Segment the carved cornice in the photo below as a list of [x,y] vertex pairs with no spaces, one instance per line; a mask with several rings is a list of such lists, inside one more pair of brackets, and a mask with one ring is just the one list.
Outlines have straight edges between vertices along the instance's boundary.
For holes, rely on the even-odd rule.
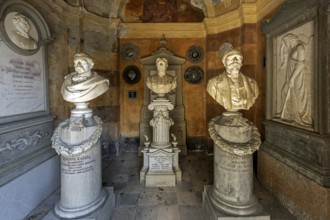
[[236,10],[232,11],[214,18],[205,18],[204,20],[204,24],[208,34],[214,34],[223,32],[232,29],[236,28],[241,26],[242,24],[241,10]]
[[162,35],[165,34],[167,38],[205,38],[206,34],[203,23],[121,23],[121,30],[119,36],[119,38],[123,39],[128,38],[161,38]]
[[280,5],[281,5],[284,0],[273,1],[269,0],[259,0],[255,2],[249,2],[243,3],[236,9],[225,14],[212,18],[205,18],[204,21],[205,28],[208,34],[214,34],[223,32],[232,29],[240,27],[245,23],[256,23],[273,10]]
[[262,19],[273,10],[283,3],[285,1],[283,0],[275,0],[277,1],[271,0],[259,0],[256,2],[257,20],[258,21]]

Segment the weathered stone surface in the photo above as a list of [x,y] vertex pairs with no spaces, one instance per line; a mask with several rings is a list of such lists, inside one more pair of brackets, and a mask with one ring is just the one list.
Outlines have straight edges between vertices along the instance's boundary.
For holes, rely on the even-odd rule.
[[182,178],[181,170],[178,163],[178,154],[179,152],[177,148],[170,147],[165,149],[147,148],[143,149],[143,155],[144,159],[143,166],[140,172],[140,182],[144,182],[147,187],[172,186],[176,186],[176,183],[181,182]]
[[252,155],[250,154],[242,156],[237,155],[224,151],[219,146],[215,146],[214,151],[214,183],[212,187],[205,187],[203,194],[203,207],[211,219],[222,219],[219,217],[226,217],[230,219],[236,217],[240,217],[249,219],[249,217],[256,216],[262,216],[262,219],[270,219],[270,216],[264,213],[253,191],[253,170]]
[[301,172],[287,165],[289,161],[285,162],[286,161],[281,162],[278,158],[282,156],[276,157],[264,151],[263,146],[258,152],[258,178],[263,186],[268,190],[286,207],[293,212],[298,219],[330,219],[330,203],[329,199],[330,195],[330,189],[321,186],[304,175],[300,173]]
[[220,120],[221,116],[217,116],[210,121],[209,125],[209,129],[210,135],[216,146],[227,152],[242,156],[254,153],[255,151],[259,149],[261,142],[260,135],[257,128],[253,125],[252,126],[253,131],[252,132],[252,137],[250,141],[246,143],[242,144],[236,143],[232,143],[223,139],[218,133],[216,130],[216,121]]

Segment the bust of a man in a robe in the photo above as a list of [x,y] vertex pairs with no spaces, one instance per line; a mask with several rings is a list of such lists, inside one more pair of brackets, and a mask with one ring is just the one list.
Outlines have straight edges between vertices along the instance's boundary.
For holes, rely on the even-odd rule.
[[82,53],[74,54],[74,65],[75,71],[66,76],[61,90],[64,100],[74,103],[87,102],[94,99],[99,96],[105,92],[109,89],[109,80],[99,75],[95,72],[91,70],[94,65],[92,58],[86,54]]

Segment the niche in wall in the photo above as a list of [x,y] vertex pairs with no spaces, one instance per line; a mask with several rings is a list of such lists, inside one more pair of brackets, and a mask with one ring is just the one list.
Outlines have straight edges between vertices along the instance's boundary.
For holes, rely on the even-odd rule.
[[147,135],[150,139],[152,136],[152,128],[150,125],[150,121],[153,116],[153,111],[148,110],[148,106],[155,97],[146,86],[146,80],[149,75],[157,74],[156,59],[160,57],[165,57],[168,61],[168,66],[167,73],[173,76],[176,76],[177,82],[177,87],[175,92],[169,93],[168,96],[169,99],[174,106],[174,109],[169,112],[169,115],[175,123],[170,128],[170,133],[172,133],[176,136],[178,143],[177,147],[181,150],[180,154],[185,155],[187,154],[186,137],[186,123],[184,115],[184,111],[182,89],[182,85],[183,75],[182,66],[186,60],[176,56],[169,50],[165,47],[166,43],[165,38],[161,42],[161,47],[157,50],[150,56],[142,58],[140,61],[143,66],[144,82],[144,95],[143,104],[141,112],[140,131],[140,138],[139,155],[144,148],[144,143],[145,139],[144,135]]

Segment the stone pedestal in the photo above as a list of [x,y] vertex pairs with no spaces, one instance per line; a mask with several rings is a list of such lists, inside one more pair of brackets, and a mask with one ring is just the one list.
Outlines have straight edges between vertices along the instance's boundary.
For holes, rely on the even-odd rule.
[[[60,201],[55,205],[54,214],[59,218],[74,219],[89,215],[101,211],[101,216],[97,216],[89,219],[105,219],[109,218],[114,207],[114,197],[112,189],[102,189],[102,179],[101,152],[100,137],[102,130],[102,121],[96,116],[92,117],[90,109],[86,109],[86,116],[83,110],[78,111],[83,113],[77,115],[77,109],[72,111],[72,115],[70,119],[65,121],[58,126],[55,131],[52,139],[53,145],[58,154],[61,154],[61,196]],[[108,207],[103,206],[108,203]],[[100,210],[105,208],[105,211]],[[102,216],[106,213],[107,216]]]
[[210,219],[263,219],[267,220],[271,217],[265,213],[256,198],[253,192],[253,164],[252,153],[258,149],[261,143],[259,134],[256,127],[251,124],[252,133],[251,138],[247,143],[231,143],[221,137],[218,130],[219,126],[217,122],[221,121],[221,117],[215,117],[209,124],[209,130],[211,138],[214,140],[214,186],[205,186],[203,194],[203,206],[207,213]]
[[162,149],[167,148],[171,146],[170,140],[170,136],[169,132],[170,130],[170,126],[174,124],[173,120],[169,117],[169,110],[173,110],[174,107],[169,100],[161,98],[158,98],[151,102],[148,107],[149,110],[153,110],[153,117],[150,122],[150,124],[153,128],[152,139],[151,147],[159,149]]
[[176,137],[173,135],[175,139],[171,144],[170,139],[170,126],[174,124],[172,120],[169,116],[169,110],[172,110],[174,106],[173,106],[169,100],[162,98],[156,99],[148,106],[149,110],[153,110],[153,119],[151,119],[150,124],[153,128],[153,132],[151,145],[149,148],[150,142],[145,142],[146,147],[142,151],[144,158],[144,162],[143,167],[140,172],[140,181],[145,183],[147,187],[171,186],[175,186],[176,182],[180,182],[182,174],[180,169],[178,165],[178,156],[180,151],[177,147]]
[[[167,94],[168,99],[174,105],[174,109],[170,112],[170,116],[174,123],[174,124],[170,129],[170,133],[174,133],[178,138],[178,143],[177,147],[178,147],[180,151],[180,155],[187,155],[186,136],[186,129],[185,112],[183,102],[183,81],[184,77],[182,77],[183,73],[182,67],[186,60],[173,54],[173,52],[167,49],[165,44],[161,44],[161,47],[155,51],[149,56],[141,58],[140,60],[143,67],[143,73],[144,85],[146,85],[146,81],[148,77],[154,75],[158,73],[156,65],[155,65],[157,58],[161,57],[165,57],[168,61],[168,66],[167,73],[174,77],[176,76],[177,86],[174,92]],[[149,124],[151,119],[153,118],[152,112],[148,108],[148,106],[152,100],[154,100],[156,95],[146,86],[144,86],[143,97],[143,103],[141,111],[141,119],[139,128],[139,132],[140,140],[144,139],[144,135],[151,137],[152,133],[152,129]],[[145,147],[141,140],[139,150],[139,156]]]
[[140,172],[140,181],[145,183],[147,187],[166,186],[175,186],[177,182],[181,182],[182,176],[181,170],[178,165],[178,158],[179,152],[178,148],[158,149],[148,148],[143,149],[144,162],[143,167]]

